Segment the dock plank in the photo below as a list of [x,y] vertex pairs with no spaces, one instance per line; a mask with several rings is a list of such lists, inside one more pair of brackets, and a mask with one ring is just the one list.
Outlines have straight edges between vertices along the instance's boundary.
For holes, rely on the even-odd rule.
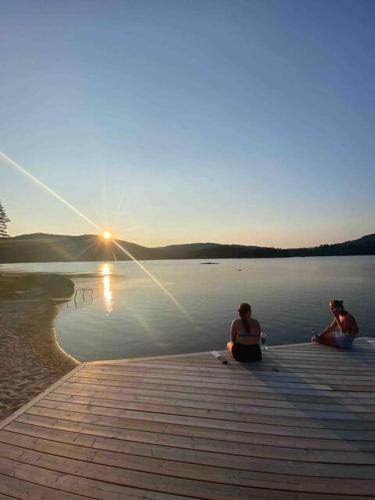
[[185,392],[167,391],[161,391],[156,389],[132,388],[118,386],[114,387],[107,386],[103,387],[90,383],[84,383],[64,384],[64,387],[58,389],[55,393],[76,394],[82,394],[82,391],[87,391],[87,394],[92,395],[92,391],[98,391],[102,394],[104,393],[113,398],[137,397],[142,398],[147,397],[156,399],[159,401],[183,401],[185,405],[195,405],[203,408],[208,405],[222,405],[221,408],[233,408],[237,407],[245,410],[250,406],[256,407],[289,408],[304,410],[333,411],[339,411],[343,409],[355,413],[373,413],[375,410],[375,405],[367,403],[364,405],[354,404],[353,400],[343,398],[328,401],[322,398],[303,398],[299,397],[277,398],[268,398],[259,396],[245,399],[239,399],[234,395],[230,396],[226,396]]
[[[247,433],[250,427],[248,421],[227,419],[216,419],[212,414],[209,418],[192,415],[179,415],[175,413],[143,411],[139,408],[135,410],[102,406],[90,404],[79,404],[72,402],[59,402],[43,400],[34,408],[42,408],[88,414],[92,415],[113,417],[125,420],[139,420],[143,422],[163,423],[223,430],[228,431],[232,430]],[[290,418],[283,421],[277,418],[267,422],[265,418],[252,419],[251,431],[260,433],[264,432],[275,435],[289,434],[289,428],[300,434],[300,431],[294,428],[301,428],[306,430],[306,435],[323,437],[327,431],[342,431],[346,433],[339,436],[339,440],[343,436],[347,436],[347,439],[375,440],[374,425],[368,422],[362,423],[357,421],[352,425],[346,421],[342,422],[324,420],[324,431],[320,422],[315,421],[315,425],[309,425],[310,419],[306,419],[301,423]],[[65,413],[59,413],[63,419]],[[359,424],[362,430],[357,431]],[[309,431],[306,429],[318,429]]]
[[104,498],[146,498],[153,499],[204,498],[210,500],[246,498],[288,499],[375,498],[375,348],[364,339],[359,339],[351,353],[316,345],[304,344],[271,348],[265,352],[263,363],[239,364],[226,354],[229,364],[223,365],[209,353],[84,363],[0,424],[0,498]]
[[[333,428],[358,429],[358,416],[342,412],[320,412],[296,411],[280,409],[270,409],[266,408],[262,411],[251,406],[247,407],[245,411],[237,411],[231,408],[226,411],[222,409],[194,407],[190,408],[182,405],[161,403],[157,399],[151,403],[138,400],[124,399],[119,400],[108,398],[105,392],[99,394],[95,392],[95,405],[107,408],[121,408],[129,410],[183,416],[189,416],[207,418],[212,418],[237,422],[251,422],[269,424],[287,425],[307,427],[321,427],[320,419],[324,419],[325,428]],[[54,407],[52,402],[69,402],[81,405],[92,405],[92,398],[81,395],[76,395],[57,393],[46,397],[42,403]],[[375,415],[369,413],[361,416],[361,429],[375,430]]]

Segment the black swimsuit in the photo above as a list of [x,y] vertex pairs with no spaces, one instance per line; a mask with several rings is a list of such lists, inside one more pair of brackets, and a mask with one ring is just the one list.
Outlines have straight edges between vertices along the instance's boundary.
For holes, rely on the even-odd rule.
[[252,345],[247,345],[236,342],[232,349],[232,354],[234,358],[238,361],[242,362],[259,361],[262,359],[262,353],[260,348],[258,344]]
[[233,344],[232,353],[233,357],[238,361],[242,362],[259,361],[262,359],[262,353],[260,348],[258,344],[241,344],[238,339],[242,337],[254,337],[255,335],[250,332],[246,331],[241,321],[237,322],[237,341]]

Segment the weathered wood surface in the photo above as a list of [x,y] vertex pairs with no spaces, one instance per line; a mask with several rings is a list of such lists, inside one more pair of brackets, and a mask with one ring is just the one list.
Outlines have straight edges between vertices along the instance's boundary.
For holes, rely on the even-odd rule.
[[0,498],[63,499],[93,498],[108,499],[168,499],[189,498],[212,499],[263,498],[284,499],[375,498],[375,345],[361,338],[350,353],[327,347],[304,344],[271,348],[265,353],[263,363],[241,365],[226,355],[229,364],[223,364],[209,353],[88,363],[83,363],[57,383],[0,424]]

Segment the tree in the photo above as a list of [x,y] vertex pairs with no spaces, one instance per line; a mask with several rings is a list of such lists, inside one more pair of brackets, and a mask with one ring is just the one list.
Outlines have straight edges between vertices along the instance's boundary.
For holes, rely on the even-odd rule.
[[5,237],[9,236],[7,232],[7,225],[10,221],[10,219],[8,218],[4,208],[1,202],[0,203],[0,237]]

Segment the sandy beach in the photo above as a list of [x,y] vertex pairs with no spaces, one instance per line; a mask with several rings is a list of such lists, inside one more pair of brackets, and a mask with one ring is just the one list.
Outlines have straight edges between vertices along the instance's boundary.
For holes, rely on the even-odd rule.
[[64,352],[57,343],[54,325],[54,320],[57,314],[57,306],[51,302],[0,301],[0,420],[4,418],[37,395],[76,366],[78,362]]

